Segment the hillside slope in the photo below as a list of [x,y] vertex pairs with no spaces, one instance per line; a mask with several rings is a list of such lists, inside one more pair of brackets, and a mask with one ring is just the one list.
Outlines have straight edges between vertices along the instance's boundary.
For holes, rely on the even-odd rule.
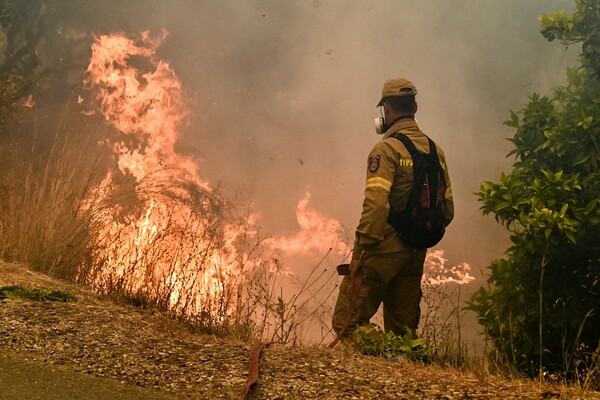
[[[234,399],[239,397],[247,378],[250,346],[246,343],[192,332],[189,328],[158,313],[112,302],[95,295],[84,288],[58,281],[30,271],[20,265],[0,263],[0,287],[15,284],[64,290],[77,296],[77,302],[13,300],[0,300],[0,355],[6,356],[9,362],[35,363],[56,372],[57,376],[80,372],[92,377],[100,377],[108,385],[144,388],[139,398],[156,398],[152,393],[162,393],[169,398],[194,399]],[[252,399],[537,399],[600,399],[600,393],[559,386],[546,386],[540,389],[538,384],[525,380],[503,380],[493,377],[410,363],[390,363],[382,359],[361,356],[342,348],[332,350],[324,347],[287,347],[272,345],[264,348],[261,354],[258,384],[252,392]]]

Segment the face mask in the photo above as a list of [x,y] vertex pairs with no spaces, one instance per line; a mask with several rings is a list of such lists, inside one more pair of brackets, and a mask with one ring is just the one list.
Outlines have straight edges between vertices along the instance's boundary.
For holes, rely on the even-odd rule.
[[375,119],[375,129],[377,134],[380,135],[384,133],[387,129],[385,118],[383,114],[383,107],[380,107],[380,112],[381,116],[376,118]]
[[376,117],[374,123],[375,121],[375,128],[376,132],[378,135],[382,135],[385,131],[386,128],[385,123],[384,117]]

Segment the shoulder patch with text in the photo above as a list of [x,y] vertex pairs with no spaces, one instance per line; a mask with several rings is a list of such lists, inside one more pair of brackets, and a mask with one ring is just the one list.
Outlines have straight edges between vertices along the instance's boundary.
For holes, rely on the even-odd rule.
[[379,155],[375,155],[375,156],[370,157],[369,162],[369,171],[372,172],[376,172],[378,169],[380,165],[380,157]]

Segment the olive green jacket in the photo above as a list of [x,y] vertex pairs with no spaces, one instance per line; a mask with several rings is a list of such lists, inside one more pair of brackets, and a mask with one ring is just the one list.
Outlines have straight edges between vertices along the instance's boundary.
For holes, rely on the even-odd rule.
[[[404,209],[413,184],[413,174],[412,159],[409,152],[399,140],[390,137],[393,133],[402,132],[413,142],[418,151],[429,153],[429,146],[427,138],[419,128],[416,121],[412,118],[404,118],[399,120],[387,130],[382,139],[373,148],[369,156],[367,168],[367,175],[362,214],[357,229],[353,258],[357,260],[364,249],[372,253],[389,253],[407,250],[409,247],[401,241],[393,227],[387,223],[390,205],[398,210]],[[444,154],[441,148],[436,144],[437,152],[445,175],[447,188],[445,197],[446,203],[445,219],[447,227],[454,217],[454,207],[451,184]]]

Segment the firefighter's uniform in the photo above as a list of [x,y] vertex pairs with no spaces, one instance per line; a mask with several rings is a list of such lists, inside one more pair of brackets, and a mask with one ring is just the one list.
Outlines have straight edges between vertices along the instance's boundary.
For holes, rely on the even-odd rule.
[[[353,259],[361,259],[364,277],[355,311],[348,326],[367,324],[383,301],[384,307],[384,329],[400,335],[405,333],[407,328],[414,332],[418,325],[420,317],[421,281],[426,249],[415,249],[405,244],[399,237],[394,228],[387,223],[390,206],[397,210],[402,210],[405,206],[413,184],[413,173],[412,160],[409,152],[399,140],[390,137],[393,133],[401,132],[409,138],[420,152],[429,153],[429,142],[413,117],[406,117],[398,120],[388,129],[382,139],[375,145],[368,158],[366,186],[362,214],[357,229],[353,255]],[[336,331],[340,330],[353,310],[349,310],[352,284],[350,276],[345,276],[340,286],[340,290],[333,317],[333,326]],[[444,154],[441,148],[436,145],[437,152],[444,171],[447,184],[445,221],[447,226],[453,218],[454,210],[452,191]]]

